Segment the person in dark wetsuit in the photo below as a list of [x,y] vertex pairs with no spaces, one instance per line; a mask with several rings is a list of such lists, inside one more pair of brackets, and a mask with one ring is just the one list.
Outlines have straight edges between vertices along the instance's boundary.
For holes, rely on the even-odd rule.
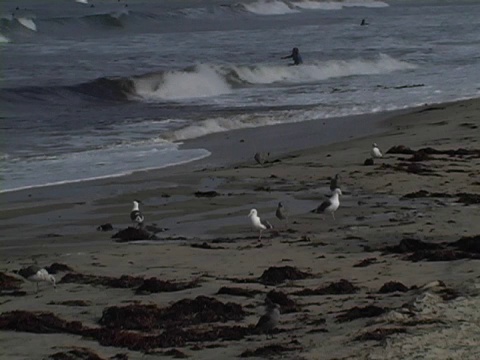
[[292,53],[289,55],[281,58],[283,59],[292,58],[294,63],[289,65],[299,65],[303,63],[302,59],[299,53],[299,49],[296,47],[292,49]]

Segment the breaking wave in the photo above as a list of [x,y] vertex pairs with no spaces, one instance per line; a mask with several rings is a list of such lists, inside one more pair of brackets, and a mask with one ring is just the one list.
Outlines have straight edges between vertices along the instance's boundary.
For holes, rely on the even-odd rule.
[[16,20],[23,26],[28,29],[32,31],[37,31],[37,27],[35,21],[34,23],[33,19],[24,17],[16,18]]
[[292,66],[265,64],[255,66],[239,65],[222,65],[202,64],[183,69],[151,73],[127,77],[108,78],[104,77],[83,83],[69,86],[47,87],[26,87],[0,90],[0,98],[6,98],[11,101],[16,97],[21,97],[36,100],[50,100],[52,96],[65,97],[67,93],[92,100],[98,99],[118,101],[181,101],[187,99],[213,97],[231,93],[236,89],[268,84],[297,84],[321,81],[331,78],[380,74],[403,70],[414,69],[415,65],[395,59],[385,54],[381,54],[375,59],[332,60],[297,66]]
[[383,1],[367,0],[358,0],[336,1],[307,0],[300,1],[296,1],[291,3],[296,7],[304,9],[319,10],[340,10],[344,8],[353,7],[362,7],[375,8],[388,7],[389,5]]
[[299,12],[293,6],[286,3],[282,1],[276,0],[259,0],[252,3],[245,3],[241,4],[246,11],[259,15],[280,15]]
[[389,5],[383,1],[367,0],[326,1],[318,0],[285,1],[277,0],[257,0],[259,1],[239,4],[247,11],[259,15],[280,15],[296,13],[302,10],[340,10],[349,7],[367,7],[371,8],[388,7]]
[[10,41],[9,39],[1,34],[0,35],[0,44],[9,43]]

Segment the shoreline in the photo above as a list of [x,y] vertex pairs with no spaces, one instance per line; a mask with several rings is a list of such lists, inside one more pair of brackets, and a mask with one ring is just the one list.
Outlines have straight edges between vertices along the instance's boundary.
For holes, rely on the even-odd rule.
[[[63,181],[46,184],[35,185],[0,191],[0,196],[15,193],[32,191],[36,189],[68,186],[72,184],[108,182],[112,179],[134,177],[139,174],[152,173],[157,173],[161,176],[170,169],[182,171],[188,167],[196,169],[206,166],[230,166],[250,160],[255,152],[240,156],[231,148],[226,159],[221,159],[220,153],[226,147],[232,147],[232,142],[246,138],[261,142],[258,138],[267,135],[278,135],[284,138],[289,132],[293,132],[296,136],[295,140],[305,132],[305,128],[311,127],[316,131],[325,128],[325,124],[329,123],[327,127],[329,131],[337,131],[341,127],[348,127],[348,138],[339,134],[333,134],[333,140],[322,139],[318,142],[310,137],[307,143],[299,144],[292,140],[289,145],[296,146],[291,149],[284,143],[277,147],[271,146],[279,155],[323,145],[345,141],[349,139],[361,137],[384,131],[382,123],[390,118],[403,113],[407,113],[418,107],[402,109],[373,113],[328,118],[321,120],[312,120],[297,122],[262,126],[260,127],[239,129],[223,132],[204,135],[197,138],[182,140],[179,149],[204,149],[210,152],[210,155],[176,164],[130,171],[118,174],[108,175],[93,178]],[[367,129],[355,129],[357,121],[368,121]],[[343,126],[339,126],[335,122],[339,122]],[[249,139],[250,143],[255,142]]]
[[[471,221],[480,215],[479,195],[480,143],[474,133],[479,126],[475,120],[480,114],[480,98],[450,103],[429,105],[384,118],[370,119],[379,131],[350,139],[345,129],[349,120],[322,124],[296,124],[212,135],[184,145],[195,146],[203,141],[212,148],[212,157],[175,168],[73,186],[60,186],[15,194],[0,215],[3,229],[0,245],[0,271],[16,277],[14,271],[36,262],[41,266],[61,263],[72,269],[56,274],[58,286],[56,290],[44,284],[37,295],[29,282],[18,285],[25,293],[15,297],[2,292],[2,316],[12,311],[49,312],[62,319],[80,321],[84,327],[104,329],[98,320],[107,308],[150,305],[162,309],[178,301],[206,297],[239,305],[247,314],[236,320],[189,324],[184,331],[194,332],[223,327],[248,332],[236,338],[216,338],[151,348],[130,348],[124,344],[100,345],[98,340],[58,330],[48,335],[0,329],[0,339],[10,357],[42,359],[61,349],[84,347],[104,357],[124,352],[130,360],[153,359],[173,348],[195,359],[234,358],[247,351],[275,345],[282,355],[297,359],[412,359],[441,353],[450,358],[478,359],[480,335],[476,322],[480,299],[477,270],[480,254],[475,246],[458,251],[452,244],[480,235],[480,223]],[[146,224],[168,229],[157,233],[159,240],[151,243],[120,243],[111,238],[113,232],[98,232],[96,226],[110,221],[117,231],[129,225],[128,217],[133,198],[142,198]],[[111,285],[126,275],[138,279],[154,279],[195,286],[169,291],[138,294],[135,287],[118,287]],[[250,332],[262,314],[266,298],[274,297],[281,302],[278,330],[267,336]],[[338,172],[343,195],[335,217],[310,212],[329,195],[329,179]],[[265,232],[261,241],[249,225],[247,215],[252,207],[275,226],[273,231]],[[386,154],[387,149],[398,144],[412,149],[429,148],[433,151],[414,162],[412,153]],[[265,284],[266,272],[288,267],[296,276]],[[379,144],[385,156],[372,166],[364,165],[373,141]],[[282,201],[289,211],[288,226],[274,217],[277,202]],[[270,161],[262,166],[253,161],[255,151],[271,151]],[[162,326],[136,330],[140,336],[164,333]],[[327,144],[329,131],[334,131],[345,140]],[[65,279],[69,272],[79,277],[70,282]],[[259,142],[265,148],[253,149],[250,144]],[[460,342],[458,336],[470,341]]]

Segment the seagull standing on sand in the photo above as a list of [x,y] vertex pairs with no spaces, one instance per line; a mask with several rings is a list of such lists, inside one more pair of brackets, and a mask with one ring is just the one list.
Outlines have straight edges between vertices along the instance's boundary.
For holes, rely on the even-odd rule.
[[332,192],[336,189],[339,188],[338,182],[339,178],[339,174],[336,174],[335,177],[332,178],[330,182],[330,189]]
[[262,232],[267,229],[271,229],[274,227],[267,221],[262,220],[258,217],[256,209],[251,209],[251,210],[248,216],[250,219],[253,229],[258,230],[259,230],[259,240],[261,240]]
[[278,325],[280,314],[279,305],[275,303],[271,303],[266,306],[265,314],[261,316],[255,327],[258,332],[264,333],[268,333],[275,329]]
[[144,221],[144,217],[140,210],[139,209],[139,204],[142,202],[138,200],[134,200],[133,203],[133,207],[131,212],[130,215],[131,220],[139,227],[141,227],[142,226]]
[[280,221],[284,221],[285,219],[285,227],[289,226],[288,225],[288,215],[286,210],[282,203],[283,202],[279,202],[276,211],[275,215]]
[[383,156],[382,152],[381,151],[376,143],[373,143],[372,146],[371,153],[371,157],[374,158],[382,158]]
[[340,204],[339,200],[339,196],[342,195],[341,189],[337,188],[333,191],[333,195],[329,198],[330,199],[325,201],[314,210],[311,212],[318,213],[331,213],[334,220],[335,220],[334,212],[338,209]]
[[18,272],[19,275],[32,282],[36,283],[36,291],[38,294],[39,286],[39,282],[48,282],[52,283],[53,287],[56,288],[56,281],[54,276],[49,274],[47,270],[39,267],[35,265],[32,265],[25,268],[20,269]]

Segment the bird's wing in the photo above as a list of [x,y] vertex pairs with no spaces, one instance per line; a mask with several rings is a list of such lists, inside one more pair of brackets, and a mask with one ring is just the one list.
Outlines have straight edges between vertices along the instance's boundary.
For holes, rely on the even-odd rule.
[[273,229],[273,227],[269,221],[265,220],[260,220],[261,224],[265,226],[268,229]]
[[322,213],[332,204],[330,200],[326,200],[328,201],[325,201],[314,210],[314,212],[318,213]]
[[139,222],[139,223],[144,221],[144,217],[142,213],[140,211],[136,210],[137,211],[132,211],[130,215],[132,221],[134,221]]

